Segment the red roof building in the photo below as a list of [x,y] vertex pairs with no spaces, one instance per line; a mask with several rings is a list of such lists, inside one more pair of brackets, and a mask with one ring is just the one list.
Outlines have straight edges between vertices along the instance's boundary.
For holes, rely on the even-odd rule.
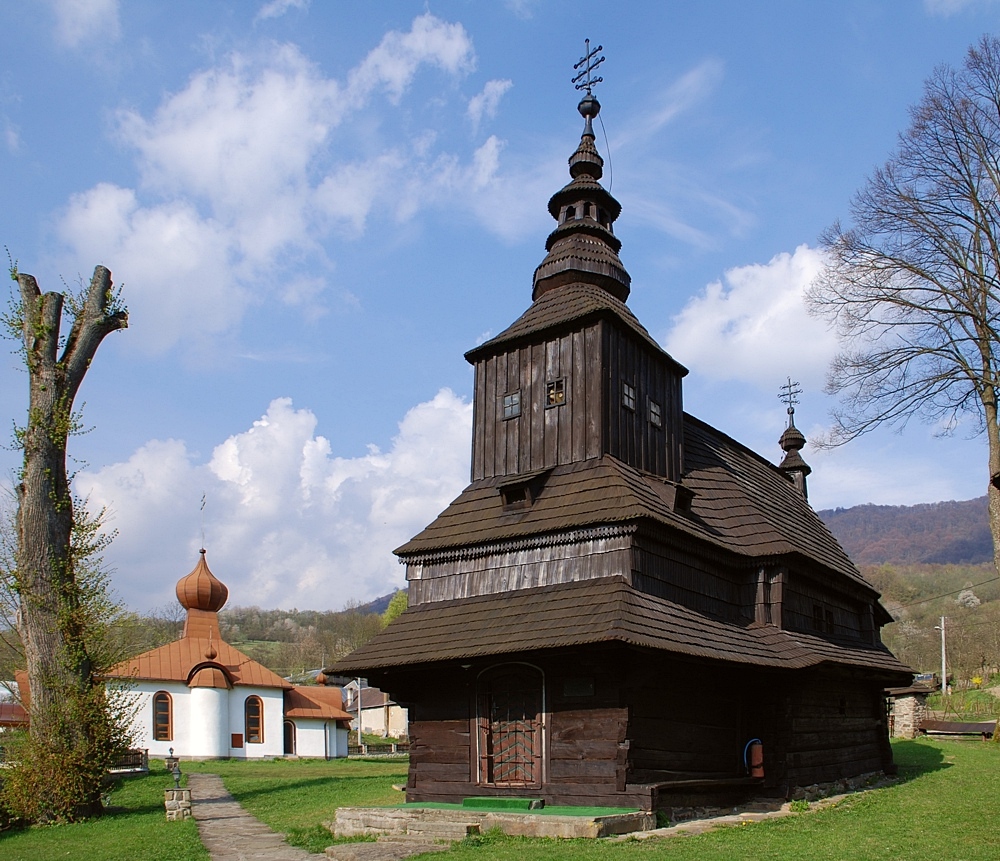
[[119,681],[138,698],[135,721],[136,743],[156,756],[176,755],[187,758],[258,758],[290,755],[329,758],[347,755],[347,738],[350,716],[343,708],[341,690],[331,687],[293,685],[224,641],[219,632],[218,614],[228,598],[228,588],[212,574],[203,551],[195,568],[177,583],[176,594],[187,615],[181,638],[112,667],[108,675],[110,684]]

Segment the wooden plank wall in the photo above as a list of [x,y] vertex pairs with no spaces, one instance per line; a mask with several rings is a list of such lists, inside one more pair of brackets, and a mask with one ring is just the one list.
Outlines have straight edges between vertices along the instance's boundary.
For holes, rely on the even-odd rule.
[[[678,481],[682,471],[681,456],[683,428],[681,380],[666,361],[626,331],[602,321],[595,323],[540,343],[513,347],[508,351],[476,362],[475,377],[472,479],[513,475],[611,454],[636,467]],[[563,378],[567,400],[563,406],[545,408],[546,382]],[[503,419],[502,403],[504,395],[521,392],[521,414],[518,418]],[[637,407],[634,413],[622,407],[621,380],[627,380],[637,388]],[[655,428],[649,421],[648,398],[658,401],[663,411],[663,428]]]
[[783,623],[786,628],[810,633],[825,634],[829,633],[824,626],[823,630],[817,630],[814,624],[814,607],[818,605],[826,616],[827,611],[832,612],[833,636],[854,638],[866,642],[872,642],[872,627],[862,617],[870,613],[870,600],[853,599],[846,595],[838,594],[810,580],[804,575],[791,571],[784,589]]
[[682,664],[659,661],[655,670],[647,665],[646,672],[632,674],[633,686],[629,696],[630,781],[638,783],[698,779],[729,779],[742,776],[742,749],[748,739],[743,724],[743,707],[735,680],[727,679],[725,670],[709,667],[697,672]]
[[400,700],[426,686],[410,707],[410,765],[406,798],[411,801],[459,801],[466,796],[504,796],[529,795],[543,797],[549,805],[650,807],[651,794],[648,788],[626,786],[629,744],[626,738],[629,710],[620,704],[619,678],[616,665],[601,658],[594,659],[595,650],[585,650],[574,658],[553,656],[535,663],[544,670],[546,689],[546,759],[542,787],[529,790],[506,789],[476,784],[475,681],[481,671],[494,663],[480,660],[466,671],[437,673],[432,684],[426,676],[420,684],[406,683]]
[[[811,785],[880,770],[892,762],[880,683],[843,672],[814,670],[793,673],[679,660],[620,649],[596,647],[533,656],[530,661],[544,671],[546,698],[546,761],[541,788],[529,790],[550,804],[636,806],[648,809],[655,802],[651,785],[668,781],[744,777],[743,750],[750,738],[761,738],[764,746],[765,783],[769,786]],[[524,795],[530,791],[483,786],[476,783],[475,686],[480,671],[501,662],[478,658],[468,670],[444,667],[375,680],[410,710],[411,747],[407,797],[411,801],[458,801],[470,795]]]
[[687,552],[675,545],[669,545],[647,534],[639,533],[634,537],[633,567],[633,585],[641,591],[725,620],[736,622],[752,617],[753,595],[750,570],[727,567],[718,560],[708,560]]
[[814,673],[802,683],[789,689],[789,726],[785,780],[791,785],[808,785],[881,770],[891,761],[883,696],[880,684]]
[[[601,455],[600,423],[589,415],[601,403],[601,385],[599,331],[596,323],[588,327],[538,344],[520,346],[476,363],[475,378],[472,478],[512,475],[533,470],[597,457]],[[564,379],[566,399],[564,405],[545,409],[546,382],[557,379]],[[502,396],[518,391],[521,396],[521,414],[518,418],[503,419]]]
[[[603,331],[607,370],[608,388],[604,419],[606,426],[607,452],[629,464],[673,481],[679,481],[682,474],[683,409],[681,379],[664,360],[626,330],[606,324]],[[636,389],[636,410],[632,412],[622,406],[623,383],[628,383]],[[663,427],[657,429],[649,420],[648,402],[652,398],[662,407]]]
[[408,566],[409,597],[411,605],[468,597],[615,575],[629,577],[631,568],[631,535],[610,535],[572,543],[503,550],[471,558],[455,559],[437,563]]

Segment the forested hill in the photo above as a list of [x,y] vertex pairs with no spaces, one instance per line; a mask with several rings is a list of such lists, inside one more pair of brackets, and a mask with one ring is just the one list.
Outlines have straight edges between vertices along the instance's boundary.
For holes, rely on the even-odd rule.
[[953,501],[909,506],[884,506],[868,504],[845,509],[824,510],[817,512],[857,565],[874,565],[883,563],[974,564],[990,562],[992,558],[992,545],[987,516],[987,497],[958,502]]

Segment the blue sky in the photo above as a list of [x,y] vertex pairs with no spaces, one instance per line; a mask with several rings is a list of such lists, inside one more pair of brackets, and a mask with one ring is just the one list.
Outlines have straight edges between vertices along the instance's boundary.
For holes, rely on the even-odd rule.
[[[790,374],[804,389],[796,421],[808,437],[822,433],[832,403],[821,391],[833,337],[801,308],[801,292],[820,266],[816,237],[836,218],[846,218],[851,195],[890,151],[935,64],[960,64],[969,45],[1000,24],[996,2],[744,2],[592,4],[561,2],[212,2],[130,3],[113,0],[50,0],[0,6],[0,174],[5,192],[0,240],[46,290],[88,279],[97,262],[110,267],[131,311],[130,328],[104,342],[82,392],[89,433],[71,441],[79,492],[110,510],[119,535],[109,555],[120,597],[138,610],[168,605],[175,580],[193,567],[203,534],[213,569],[232,589],[234,604],[326,609],[384,594],[404,582],[392,550],[429,522],[468,481],[471,374],[462,354],[522,314],[552,225],[545,202],[567,179],[566,164],[582,128],[570,79],[587,37],[605,47],[598,146],[612,168],[604,176],[624,209],[615,227],[633,284],[630,306],[656,338],[691,372],[685,382],[685,407],[776,462],[785,418],[777,389]],[[972,498],[986,492],[985,445],[962,432],[944,440],[916,421],[901,434],[878,433],[835,451],[805,450],[815,508]],[[26,381],[12,353],[0,364],[0,416],[11,426],[26,409]],[[3,450],[0,469],[8,485],[19,455]]]

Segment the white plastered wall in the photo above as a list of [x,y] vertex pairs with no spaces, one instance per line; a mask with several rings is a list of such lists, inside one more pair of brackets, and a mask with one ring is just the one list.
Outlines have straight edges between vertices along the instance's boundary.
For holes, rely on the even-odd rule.
[[407,710],[391,702],[388,706],[382,705],[361,709],[361,725],[364,733],[386,737],[400,738],[408,736],[408,717]]
[[[284,751],[283,728],[284,697],[282,689],[246,686],[234,687],[229,698],[229,722],[231,735],[237,733],[244,736],[244,746],[240,748],[229,748],[229,755],[235,758],[243,758],[282,757]],[[264,741],[260,743],[247,743],[245,736],[245,703],[247,698],[254,695],[260,696],[263,706],[263,733]]]
[[[151,757],[161,758],[167,756],[171,747],[178,756],[190,755],[191,733],[189,690],[185,684],[178,682],[150,681],[143,680],[126,687],[125,698],[132,701],[129,707],[132,711],[133,743],[135,747],[148,749]],[[156,741],[153,737],[153,695],[159,691],[165,691],[171,696],[173,737],[168,741]],[[109,688],[117,687],[113,683]]]
[[348,732],[346,728],[342,728],[334,721],[326,721],[299,718],[293,720],[296,727],[296,755],[303,758],[338,758],[347,756],[347,746]]

